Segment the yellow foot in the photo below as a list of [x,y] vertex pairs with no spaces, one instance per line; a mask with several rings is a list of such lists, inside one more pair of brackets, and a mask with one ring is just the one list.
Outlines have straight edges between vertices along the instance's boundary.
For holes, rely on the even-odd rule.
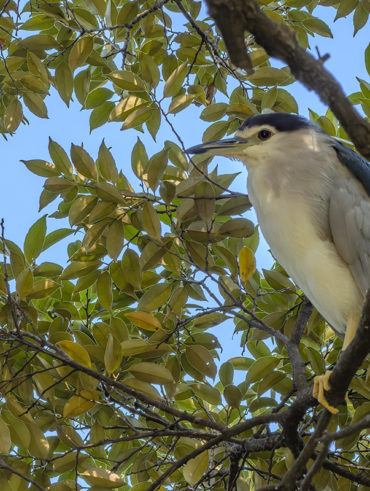
[[327,401],[325,397],[324,390],[328,391],[330,388],[329,379],[332,371],[326,371],[324,375],[317,376],[314,378],[313,397],[317,399],[319,403],[321,403],[327,410],[333,414],[337,414],[339,410],[330,405]]

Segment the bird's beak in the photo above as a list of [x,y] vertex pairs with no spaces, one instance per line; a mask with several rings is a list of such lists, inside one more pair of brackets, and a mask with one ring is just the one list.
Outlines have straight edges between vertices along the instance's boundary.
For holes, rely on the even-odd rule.
[[207,153],[211,155],[227,156],[232,157],[238,157],[239,152],[242,152],[245,147],[248,146],[249,140],[238,137],[232,137],[234,138],[225,139],[214,141],[206,142],[206,143],[194,146],[186,150],[186,153],[192,154],[196,154]]

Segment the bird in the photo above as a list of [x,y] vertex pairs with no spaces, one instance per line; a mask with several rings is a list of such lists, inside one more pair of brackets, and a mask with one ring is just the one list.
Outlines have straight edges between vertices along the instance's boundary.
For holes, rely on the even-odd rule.
[[[343,349],[347,348],[354,337],[358,326],[365,296],[370,286],[370,164],[335,137],[331,136],[315,123],[299,115],[287,113],[265,113],[250,116],[239,128],[233,138],[205,142],[187,149],[187,154],[202,154],[224,156],[239,160],[246,166],[248,196],[255,210],[260,228],[274,256],[337,334],[344,339]],[[314,379],[313,396],[332,413],[338,412],[325,398],[325,391],[330,389],[330,371]]]

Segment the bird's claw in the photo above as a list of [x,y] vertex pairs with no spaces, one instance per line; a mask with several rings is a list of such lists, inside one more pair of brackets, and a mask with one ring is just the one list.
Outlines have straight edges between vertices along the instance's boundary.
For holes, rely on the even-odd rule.
[[317,376],[314,378],[313,397],[317,399],[319,403],[321,403],[327,410],[333,414],[338,414],[338,409],[330,405],[327,401],[325,397],[324,391],[329,391],[330,387],[329,379],[332,371],[326,371],[324,375]]

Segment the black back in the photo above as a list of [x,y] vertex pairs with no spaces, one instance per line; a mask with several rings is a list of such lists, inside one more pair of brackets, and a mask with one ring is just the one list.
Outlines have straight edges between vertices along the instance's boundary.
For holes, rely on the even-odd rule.
[[349,171],[361,182],[370,198],[370,164],[354,151],[337,140],[332,139],[332,145],[334,148],[341,163],[346,166]]

